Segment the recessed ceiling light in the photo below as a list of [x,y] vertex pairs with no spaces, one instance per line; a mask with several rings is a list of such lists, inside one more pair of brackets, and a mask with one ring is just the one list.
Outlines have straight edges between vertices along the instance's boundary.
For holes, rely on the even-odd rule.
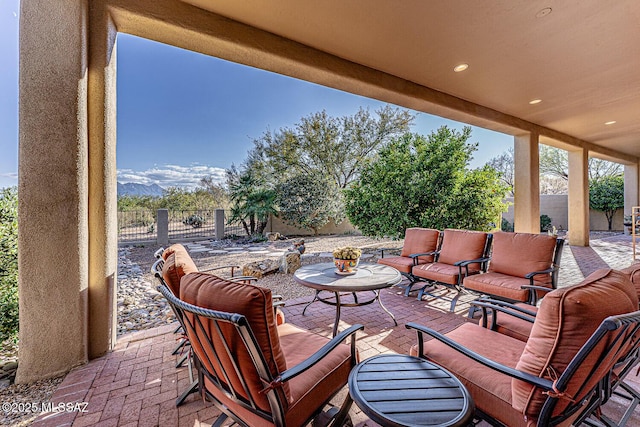
[[542,102],[542,100],[540,99],[534,99],[530,101],[529,100],[529,104],[533,105]]
[[606,125],[611,125],[616,123],[616,121],[609,121],[604,123]]
[[539,18],[544,17],[548,15],[552,12],[552,8],[551,7],[547,7],[542,9],[536,13],[536,17]]
[[469,65],[465,63],[461,64],[460,64],[454,67],[454,72],[460,72],[464,71],[468,69]]

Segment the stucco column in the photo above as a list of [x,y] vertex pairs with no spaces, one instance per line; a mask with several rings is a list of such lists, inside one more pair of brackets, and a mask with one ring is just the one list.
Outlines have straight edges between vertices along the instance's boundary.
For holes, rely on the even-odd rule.
[[579,150],[573,150],[568,152],[569,175],[568,184],[568,244],[575,246],[589,246],[589,196],[588,173],[588,154],[587,150],[581,149]]
[[514,200],[514,228],[516,232],[540,233],[540,201],[539,178],[539,147],[538,142],[539,136],[535,133],[527,133],[529,134],[519,135],[514,137],[514,185],[515,189]]
[[87,17],[86,2],[78,0],[21,1],[20,10],[19,136],[19,273],[20,327],[19,367],[16,380],[23,383],[58,375],[87,360],[88,239],[87,226],[88,211],[87,154]]
[[89,6],[89,77],[88,84],[89,164],[89,325],[88,333],[89,358],[98,357],[112,348],[116,339],[117,310],[116,306],[117,280],[117,190],[116,157],[116,29],[102,1],[90,1]]
[[[639,182],[640,178],[639,173],[639,164],[634,164],[632,165],[624,165],[624,215],[632,215],[632,207],[638,206],[639,200],[639,189],[640,187]],[[626,227],[624,227],[625,234],[629,234]]]

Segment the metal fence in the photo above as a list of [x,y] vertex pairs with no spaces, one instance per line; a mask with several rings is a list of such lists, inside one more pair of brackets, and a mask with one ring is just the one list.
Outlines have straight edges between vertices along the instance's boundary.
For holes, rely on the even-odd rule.
[[[118,211],[118,243],[130,243],[154,241],[158,241],[158,235],[167,235],[170,242],[193,239],[207,239],[216,238],[216,225],[225,231],[221,234],[217,234],[228,238],[246,235],[244,229],[239,222],[228,224],[228,220],[231,215],[230,211],[224,211],[224,221],[220,224],[216,224],[216,210],[194,210],[168,211],[168,222],[158,221],[158,212],[149,210],[138,210],[134,211]],[[158,230],[159,227],[167,227],[163,230]]]
[[155,211],[145,210],[137,210],[135,211],[118,211],[117,215],[118,223],[118,241],[124,243],[143,241],[157,241],[157,215]]
[[211,210],[185,210],[179,211],[169,210],[169,219],[168,230],[169,240],[176,240],[192,238],[214,238],[216,234],[215,231],[216,227],[215,220],[215,211]]

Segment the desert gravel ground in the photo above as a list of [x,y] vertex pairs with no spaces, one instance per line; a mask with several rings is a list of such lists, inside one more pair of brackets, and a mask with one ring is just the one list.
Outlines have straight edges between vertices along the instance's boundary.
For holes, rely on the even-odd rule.
[[[402,247],[403,240],[381,239],[376,239],[359,235],[330,235],[332,236],[291,237],[287,239],[272,242],[256,243],[251,245],[256,246],[263,245],[272,249],[286,250],[292,247],[294,242],[304,238],[305,246],[305,255],[301,260],[303,265],[325,262],[330,262],[332,259],[330,253],[336,248],[346,246],[354,246],[362,249],[363,254],[373,255],[366,262],[375,262],[381,248],[398,249]],[[307,295],[313,296],[313,291],[294,282],[291,274],[274,273],[266,276],[258,280],[255,284],[272,289],[274,294],[282,295],[285,300],[291,299]],[[190,253],[199,269],[204,269],[228,265],[235,265],[242,266],[248,263],[266,259],[265,254],[254,254],[250,252],[239,254],[226,254]],[[147,281],[155,283],[155,280],[149,271],[154,260],[153,253],[157,248],[156,246],[133,246],[129,252],[128,259],[141,267]],[[236,240],[224,240],[210,243],[215,247],[222,248],[247,244]]]

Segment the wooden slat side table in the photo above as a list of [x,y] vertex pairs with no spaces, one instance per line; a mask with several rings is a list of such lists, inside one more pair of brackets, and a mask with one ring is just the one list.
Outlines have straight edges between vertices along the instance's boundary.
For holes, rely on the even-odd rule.
[[423,359],[412,356],[383,354],[369,358],[357,365],[350,374],[348,382],[350,394],[356,403],[370,419],[383,426],[463,426],[472,425],[475,408],[472,398],[462,383],[453,375],[439,366]]

